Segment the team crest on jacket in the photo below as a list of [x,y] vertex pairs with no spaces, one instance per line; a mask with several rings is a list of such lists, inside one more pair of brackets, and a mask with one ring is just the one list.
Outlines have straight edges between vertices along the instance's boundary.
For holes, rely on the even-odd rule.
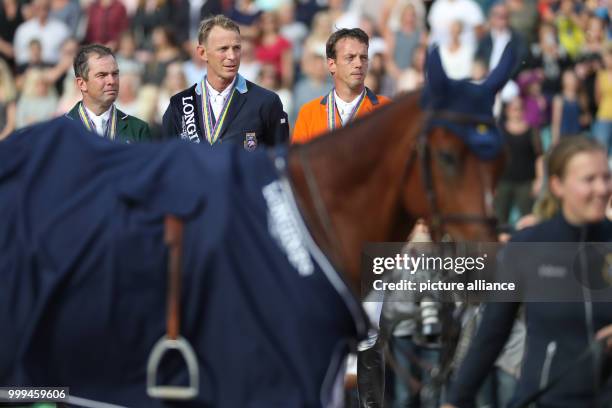
[[245,135],[245,139],[243,143],[244,147],[245,150],[250,151],[254,151],[257,147],[258,143],[257,142],[256,133],[254,132],[247,132]]

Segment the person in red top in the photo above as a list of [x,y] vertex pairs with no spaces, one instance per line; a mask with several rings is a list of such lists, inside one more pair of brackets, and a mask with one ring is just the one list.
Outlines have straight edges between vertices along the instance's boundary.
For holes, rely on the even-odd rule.
[[285,87],[290,88],[293,81],[293,51],[291,42],[282,36],[279,31],[279,26],[278,15],[274,12],[265,12],[260,18],[261,37],[256,46],[255,51],[255,58],[263,63],[270,63],[274,65],[277,74],[281,79],[281,84]]
[[347,123],[353,119],[368,113],[389,102],[389,98],[377,95],[367,88],[364,83],[368,68],[368,55],[369,37],[364,31],[358,28],[339,30],[332,34],[326,43],[326,52],[328,67],[333,79],[334,87],[327,95],[315,99],[303,105],[299,112],[292,137],[292,143],[305,143]]
[[123,31],[127,29],[129,25],[126,8],[119,0],[96,0],[90,6],[87,12],[88,20],[84,43],[97,43],[102,44],[114,50],[117,48],[119,37]]

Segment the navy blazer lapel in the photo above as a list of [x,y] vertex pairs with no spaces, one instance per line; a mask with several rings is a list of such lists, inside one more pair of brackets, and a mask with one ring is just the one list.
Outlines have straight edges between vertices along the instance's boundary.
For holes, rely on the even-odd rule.
[[248,98],[247,93],[248,89],[247,82],[242,76],[238,75],[236,80],[237,82],[233,97],[228,109],[227,115],[223,123],[220,131],[219,138],[221,139],[228,129],[231,124],[238,115],[241,109]]

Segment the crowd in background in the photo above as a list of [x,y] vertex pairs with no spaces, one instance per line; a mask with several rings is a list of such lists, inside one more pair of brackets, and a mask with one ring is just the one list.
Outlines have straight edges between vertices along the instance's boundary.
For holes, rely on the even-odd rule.
[[120,70],[120,91],[116,104],[120,110],[144,120],[159,137],[162,116],[171,96],[201,79],[207,68],[195,52],[197,29],[202,18],[212,13],[224,13],[240,25],[243,38],[240,72],[245,78],[278,93],[292,126],[302,104],[328,93],[332,86],[325,56],[325,44],[331,33],[340,28],[360,27],[370,36],[368,72],[365,85],[375,92],[392,98],[423,86],[423,67],[428,45],[438,44],[447,74],[452,78],[480,80],[496,65],[506,44],[511,43],[518,56],[513,79],[501,92],[496,110],[502,131],[508,135],[511,157],[499,187],[496,207],[502,222],[512,222],[521,214],[529,212],[543,181],[539,169],[542,155],[562,138],[587,132],[608,146],[612,131],[612,54],[610,16],[612,1],[602,0],[384,0],[380,1],[345,0],[0,0],[0,140],[16,129],[66,113],[81,98],[71,65],[80,44],[101,43],[114,49]]

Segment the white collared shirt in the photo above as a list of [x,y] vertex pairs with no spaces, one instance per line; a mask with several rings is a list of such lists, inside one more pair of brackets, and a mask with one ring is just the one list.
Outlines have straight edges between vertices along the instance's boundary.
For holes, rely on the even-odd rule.
[[493,70],[497,65],[500,61],[507,44],[511,41],[511,32],[508,30],[499,31],[497,30],[491,30],[492,46],[492,50],[489,62],[489,70]]
[[112,106],[106,111],[100,115],[97,115],[90,110],[83,104],[89,118],[93,123],[95,127],[95,131],[101,136],[103,136],[106,130],[107,124],[109,120]]
[[211,105],[214,114],[215,120],[218,120],[222,109],[224,105],[226,100],[229,96],[233,86],[236,81],[236,76],[233,81],[221,92],[219,92],[213,88],[206,79],[206,84]]
[[351,113],[359,101],[361,97],[365,91],[365,88],[362,93],[351,101],[350,102],[346,102],[340,98],[335,90],[334,91],[336,101],[336,105],[343,125],[347,123],[350,118],[349,117]]

